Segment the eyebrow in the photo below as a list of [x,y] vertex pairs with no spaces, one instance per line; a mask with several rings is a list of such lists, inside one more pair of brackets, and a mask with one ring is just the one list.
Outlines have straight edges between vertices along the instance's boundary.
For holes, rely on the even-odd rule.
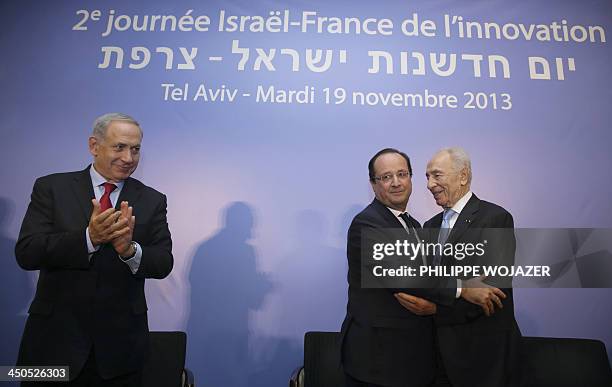
[[113,145],[114,146],[124,146],[135,147],[139,147],[142,145],[139,143],[134,145],[130,145],[125,143],[120,142]]

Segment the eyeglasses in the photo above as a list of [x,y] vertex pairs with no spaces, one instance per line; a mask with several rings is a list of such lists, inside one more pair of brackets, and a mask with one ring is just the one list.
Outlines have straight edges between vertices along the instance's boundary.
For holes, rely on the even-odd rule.
[[374,179],[382,182],[383,183],[388,183],[392,181],[395,175],[399,180],[404,180],[409,178],[410,176],[411,178],[411,173],[407,171],[398,171],[398,172],[394,174],[390,173],[386,173],[386,174],[379,176],[375,176]]

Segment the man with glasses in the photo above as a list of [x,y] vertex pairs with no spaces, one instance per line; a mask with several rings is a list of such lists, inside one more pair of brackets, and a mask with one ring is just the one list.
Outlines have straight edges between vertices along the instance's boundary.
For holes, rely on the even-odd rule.
[[[450,305],[438,304],[434,315],[438,363],[435,386],[472,387],[513,387],[519,385],[518,353],[521,335],[514,316],[512,289],[503,289],[504,294],[493,293],[490,297],[479,299],[480,308],[462,299],[457,299]],[[462,148],[444,148],[437,152],[428,163],[426,172],[427,186],[437,204],[444,210],[425,223],[423,230],[429,240],[449,244],[458,244],[487,242],[486,254],[478,259],[484,265],[513,264],[515,246],[513,218],[510,213],[498,205],[479,199],[470,189],[472,174],[470,157]],[[426,300],[411,295],[399,293],[398,300],[406,309],[416,313],[420,310],[413,307],[415,302],[429,304]],[[466,258],[450,256],[442,256],[438,266],[473,265],[478,263]],[[469,291],[470,284],[466,281],[462,292]]]
[[375,288],[362,286],[361,276],[363,247],[362,243],[370,233],[387,234],[399,229],[403,237],[411,242],[418,242],[417,231],[420,227],[419,223],[406,212],[409,198],[412,191],[412,169],[409,157],[398,149],[386,148],[375,154],[368,164],[369,178],[375,197],[373,201],[353,219],[348,233],[347,254],[349,267],[348,276],[349,284],[347,314],[342,325],[342,362],[346,378],[346,385],[352,387],[397,386],[428,386],[434,381],[435,361],[433,321],[430,316],[436,312],[436,304],[451,305],[457,296],[470,298],[473,302],[474,297],[493,292],[492,288],[470,289],[460,295],[455,285],[426,289],[414,289],[412,294],[419,294],[422,298],[414,297],[413,312],[403,308],[396,298],[397,289],[390,286]]
[[[69,366],[70,382],[61,386],[140,386],[142,369],[148,342],[147,308],[144,290],[145,278],[165,278],[172,268],[171,238],[166,218],[166,196],[130,176],[138,167],[142,136],[140,125],[132,117],[118,113],[108,113],[96,119],[88,144],[94,162],[82,171],[53,174],[36,180],[15,249],[17,261],[24,270],[40,270],[36,293],[32,302],[22,338],[18,359],[18,366]],[[38,382],[26,382],[21,385],[34,387]]]

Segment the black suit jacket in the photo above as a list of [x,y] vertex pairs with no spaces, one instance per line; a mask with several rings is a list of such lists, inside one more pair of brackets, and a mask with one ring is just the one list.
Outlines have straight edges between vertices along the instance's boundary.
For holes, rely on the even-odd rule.
[[117,209],[121,201],[128,201],[132,207],[136,221],[133,238],[142,248],[142,259],[137,273],[133,274],[127,264],[121,261],[111,244],[103,245],[89,260],[85,233],[93,208],[90,200],[94,197],[89,167],[82,171],[49,175],[36,180],[15,250],[17,261],[23,269],[40,271],[35,297],[29,309],[29,315],[23,334],[18,359],[18,365],[66,365],[70,367],[70,376],[73,380],[79,373],[93,347],[99,372],[106,379],[138,370],[142,367],[148,343],[147,307],[144,290],[145,278],[165,278],[172,268],[171,238],[166,219],[166,199],[164,195],[132,178],[126,180],[117,202]]
[[[445,370],[454,387],[493,387],[516,386],[518,382],[518,353],[520,342],[520,332],[514,316],[513,294],[511,288],[502,288],[507,297],[503,302],[503,309],[497,309],[492,316],[486,317],[480,307],[470,303],[461,298],[457,299],[450,305],[438,305],[435,317],[438,344]],[[509,212],[497,205],[480,199],[473,193],[470,199],[459,215],[446,243],[477,243],[487,240],[488,244],[485,249],[485,255],[475,259],[469,258],[459,261],[451,257],[444,257],[442,263],[447,266],[513,264],[515,246],[513,218]],[[424,224],[424,233],[430,242],[436,242],[442,221],[442,212]]]
[[[403,308],[392,294],[400,289],[364,288],[361,284],[361,266],[362,242],[368,232],[386,233],[392,228],[401,230],[404,238],[409,238],[398,219],[379,200],[375,200],[354,218],[349,229],[347,250],[348,264],[348,297],[347,314],[342,325],[342,362],[345,372],[359,380],[386,386],[426,386],[433,380],[435,367],[433,319],[416,315]],[[457,289],[401,289],[437,302],[450,304]],[[420,230],[419,222],[410,217],[410,226]]]

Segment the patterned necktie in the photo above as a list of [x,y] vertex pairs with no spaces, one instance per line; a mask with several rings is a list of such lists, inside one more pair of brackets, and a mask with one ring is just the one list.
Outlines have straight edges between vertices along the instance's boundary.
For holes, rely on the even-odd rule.
[[[440,231],[438,237],[438,243],[442,245],[446,242],[450,233],[451,229],[450,224],[450,220],[456,212],[452,209],[445,209],[443,213],[443,217],[441,226]],[[437,254],[434,258],[434,265],[440,265],[442,257]]]
[[103,184],[104,190],[104,192],[100,200],[101,212],[102,212],[112,207],[112,204],[110,198],[110,194],[117,188],[116,185],[106,182]]

